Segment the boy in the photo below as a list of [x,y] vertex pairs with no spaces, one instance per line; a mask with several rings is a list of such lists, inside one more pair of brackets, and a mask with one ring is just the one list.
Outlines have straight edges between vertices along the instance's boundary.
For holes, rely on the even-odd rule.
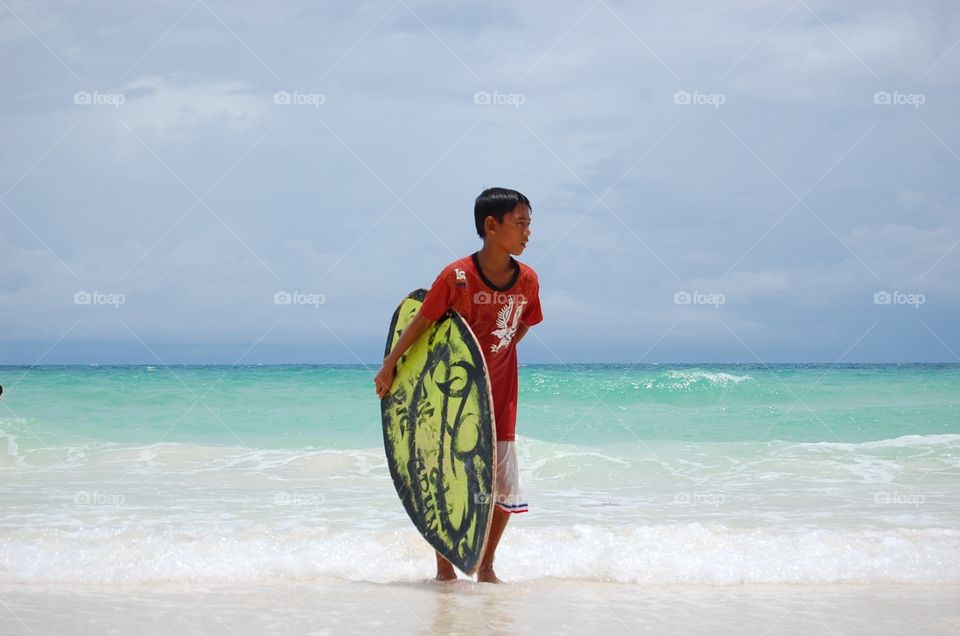
[[[494,514],[486,550],[478,570],[477,579],[481,582],[499,583],[493,565],[497,545],[511,514],[527,512],[527,503],[520,486],[515,447],[515,432],[518,392],[517,345],[530,327],[542,321],[538,279],[534,270],[510,257],[524,251],[530,236],[530,201],[515,189],[491,188],[482,192],[475,201],[474,215],[477,232],[484,242],[480,251],[451,263],[436,278],[419,311],[398,340],[374,380],[378,396],[382,399],[389,393],[398,359],[425,331],[449,309],[459,312],[470,326],[479,341],[489,371],[497,434],[497,458]],[[436,579],[442,581],[456,580],[457,576],[453,566],[438,553]]]

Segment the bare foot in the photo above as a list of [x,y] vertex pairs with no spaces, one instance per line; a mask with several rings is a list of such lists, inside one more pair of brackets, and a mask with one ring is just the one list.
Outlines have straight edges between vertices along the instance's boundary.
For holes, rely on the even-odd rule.
[[457,580],[457,576],[455,572],[440,572],[438,571],[436,575],[435,580],[441,582],[446,582],[453,581]]
[[496,576],[492,566],[487,566],[480,569],[477,574],[477,582],[492,583],[498,584],[503,582]]
[[457,580],[457,575],[455,570],[451,563],[439,555],[437,555],[437,569],[436,580],[442,582],[454,581]]

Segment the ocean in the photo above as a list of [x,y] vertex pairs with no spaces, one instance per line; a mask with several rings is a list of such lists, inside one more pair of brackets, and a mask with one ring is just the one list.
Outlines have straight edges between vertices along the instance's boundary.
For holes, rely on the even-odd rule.
[[[960,584],[960,365],[589,365],[521,365],[518,453],[531,512],[513,517],[498,550],[497,573],[512,583],[566,581],[587,585],[891,584],[916,586]],[[0,584],[63,585],[81,589],[114,584],[144,586],[301,583],[403,585],[426,581],[434,572],[432,551],[414,530],[393,490],[384,458],[372,366],[0,366]]]

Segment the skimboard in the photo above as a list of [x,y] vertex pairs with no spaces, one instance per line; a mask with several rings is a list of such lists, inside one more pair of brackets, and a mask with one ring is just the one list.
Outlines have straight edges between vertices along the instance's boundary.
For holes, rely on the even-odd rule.
[[[463,318],[455,312],[449,311],[435,323],[399,358],[393,383],[381,406],[385,453],[395,488],[409,517],[428,543],[458,569],[469,575],[475,572],[485,549],[493,512],[494,467],[496,460],[496,436],[492,397],[486,365],[477,339]],[[426,290],[420,289],[408,294],[393,315],[385,349],[385,357],[417,313],[426,295]]]

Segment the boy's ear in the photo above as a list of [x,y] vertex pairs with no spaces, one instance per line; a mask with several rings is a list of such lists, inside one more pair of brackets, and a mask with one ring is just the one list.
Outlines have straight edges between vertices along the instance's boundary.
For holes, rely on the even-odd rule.
[[496,219],[492,216],[488,215],[484,220],[484,224],[485,234],[496,231],[497,225]]

